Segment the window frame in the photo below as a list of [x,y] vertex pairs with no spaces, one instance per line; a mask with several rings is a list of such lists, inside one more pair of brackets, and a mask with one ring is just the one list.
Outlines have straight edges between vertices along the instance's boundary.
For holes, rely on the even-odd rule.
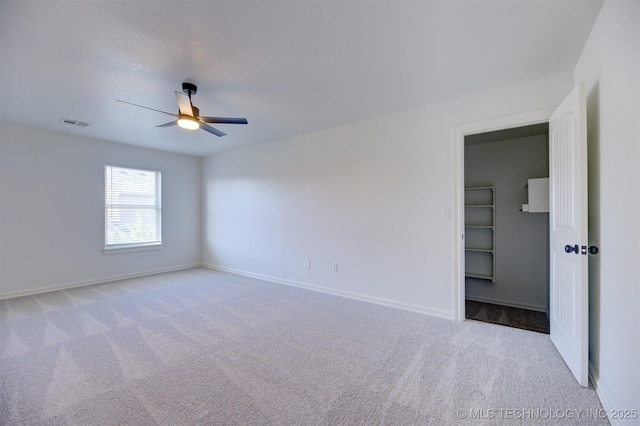
[[[104,164],[104,183],[103,192],[104,214],[104,245],[103,250],[104,254],[115,254],[159,250],[163,248],[162,231],[162,171],[158,169],[110,163]],[[158,240],[150,242],[138,242],[114,244],[107,244],[108,234],[107,236],[108,228],[109,205],[107,202],[107,175],[110,168],[118,168],[144,172],[151,172],[155,174],[155,191],[156,197],[155,205],[151,206],[157,211],[157,220],[158,228],[157,230]],[[144,207],[150,207],[150,205],[144,205]]]

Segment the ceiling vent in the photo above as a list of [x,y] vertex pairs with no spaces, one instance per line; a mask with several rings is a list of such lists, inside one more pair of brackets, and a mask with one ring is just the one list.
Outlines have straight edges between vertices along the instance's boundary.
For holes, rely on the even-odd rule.
[[59,120],[59,124],[60,123],[68,125],[73,126],[84,128],[90,125],[91,124],[87,123],[76,120],[66,118],[62,118]]

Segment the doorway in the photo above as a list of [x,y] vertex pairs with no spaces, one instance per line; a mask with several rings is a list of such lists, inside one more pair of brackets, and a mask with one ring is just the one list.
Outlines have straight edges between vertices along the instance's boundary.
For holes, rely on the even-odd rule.
[[548,175],[549,165],[548,142],[548,122],[469,135],[464,136],[465,286],[465,318],[487,322],[549,334],[548,303],[549,288]]
[[455,260],[455,281],[454,308],[455,318],[459,321],[465,320],[465,238],[464,141],[466,136],[549,122],[549,164],[550,176],[548,188],[549,192],[549,228],[550,278],[549,299],[550,339],[581,386],[588,386],[588,254],[592,251],[588,243],[587,174],[586,90],[584,82],[579,82],[556,109],[542,110],[484,121],[456,127],[456,146],[457,169],[455,187],[458,193],[455,206],[456,218],[454,247],[458,255]]
[[[456,228],[459,236],[456,246],[459,255],[456,261],[456,319],[461,322],[467,318],[467,302],[472,313],[483,315],[482,308],[486,317],[505,317],[519,309],[523,309],[543,315],[546,322],[549,304],[548,287],[548,214],[532,214],[520,211],[527,202],[528,192],[526,186],[529,178],[543,178],[548,176],[548,122],[553,110],[547,109],[460,126],[456,128],[457,138],[458,175],[456,185],[458,189]],[[480,198],[479,204],[496,204],[490,211],[496,217],[489,218],[482,208],[472,209],[473,220],[480,221],[475,225],[490,225],[496,230],[495,235],[487,237],[486,228],[467,228],[465,221],[469,209],[464,207],[469,196]],[[532,233],[517,236],[517,219],[539,224],[535,233],[538,249],[536,266],[527,266],[526,259],[531,251],[527,248]],[[519,170],[520,166],[508,159],[522,149],[535,149],[536,144],[544,150],[535,154],[543,159],[543,164],[538,163],[535,170]],[[526,279],[531,281],[531,271],[542,283],[534,290],[535,298],[516,284],[522,280],[513,278],[524,263]],[[497,180],[481,172],[495,167],[491,162],[500,162],[500,157],[505,157],[503,171],[508,177],[510,169],[514,174],[512,179],[502,177]],[[482,266],[478,272],[486,277],[467,277],[467,267],[477,268],[490,262],[489,270]],[[491,200],[487,199],[487,193],[482,191],[464,191],[469,187],[480,188],[492,188]],[[517,256],[524,245],[525,250],[514,264],[507,261],[511,255]],[[481,249],[472,252],[467,250],[467,237],[472,238],[469,242]],[[477,156],[477,161],[466,164],[469,156]],[[504,250],[511,246],[513,253],[505,257]],[[473,173],[467,170],[467,166],[474,169]],[[507,217],[503,209],[509,209]],[[540,244],[540,234],[542,234],[542,248]],[[470,173],[469,179],[464,172]],[[496,222],[487,224],[487,220]]]
[[549,228],[548,205],[538,205],[537,199],[548,200],[548,191],[540,194],[548,185],[549,168],[548,122],[469,135],[464,136],[465,238],[465,318],[488,322],[549,334]]

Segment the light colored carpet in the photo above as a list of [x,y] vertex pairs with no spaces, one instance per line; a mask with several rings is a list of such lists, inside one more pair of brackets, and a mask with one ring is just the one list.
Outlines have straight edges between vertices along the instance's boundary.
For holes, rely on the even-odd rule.
[[533,423],[557,423],[558,414],[586,410],[561,424],[607,424],[606,419],[587,418],[602,407],[593,389],[580,388],[545,334],[470,321],[460,323],[201,268],[195,269],[0,301],[0,424],[218,424],[299,425],[454,424],[458,423],[501,424],[522,417]]

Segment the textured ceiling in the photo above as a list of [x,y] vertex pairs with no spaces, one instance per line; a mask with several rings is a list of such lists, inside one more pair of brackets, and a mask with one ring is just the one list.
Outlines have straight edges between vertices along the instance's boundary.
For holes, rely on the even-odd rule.
[[[0,1],[0,120],[129,144],[201,156],[287,137],[462,96],[500,86],[573,69],[603,2],[599,1],[291,1]],[[248,117],[249,125],[215,125],[229,135],[221,139],[203,131],[190,132],[177,128],[154,128],[171,117],[114,102],[118,99],[170,112],[177,111],[174,91],[180,91],[183,80],[197,83],[199,91],[192,100],[204,116]],[[86,129],[59,123],[62,116],[91,124]]]

